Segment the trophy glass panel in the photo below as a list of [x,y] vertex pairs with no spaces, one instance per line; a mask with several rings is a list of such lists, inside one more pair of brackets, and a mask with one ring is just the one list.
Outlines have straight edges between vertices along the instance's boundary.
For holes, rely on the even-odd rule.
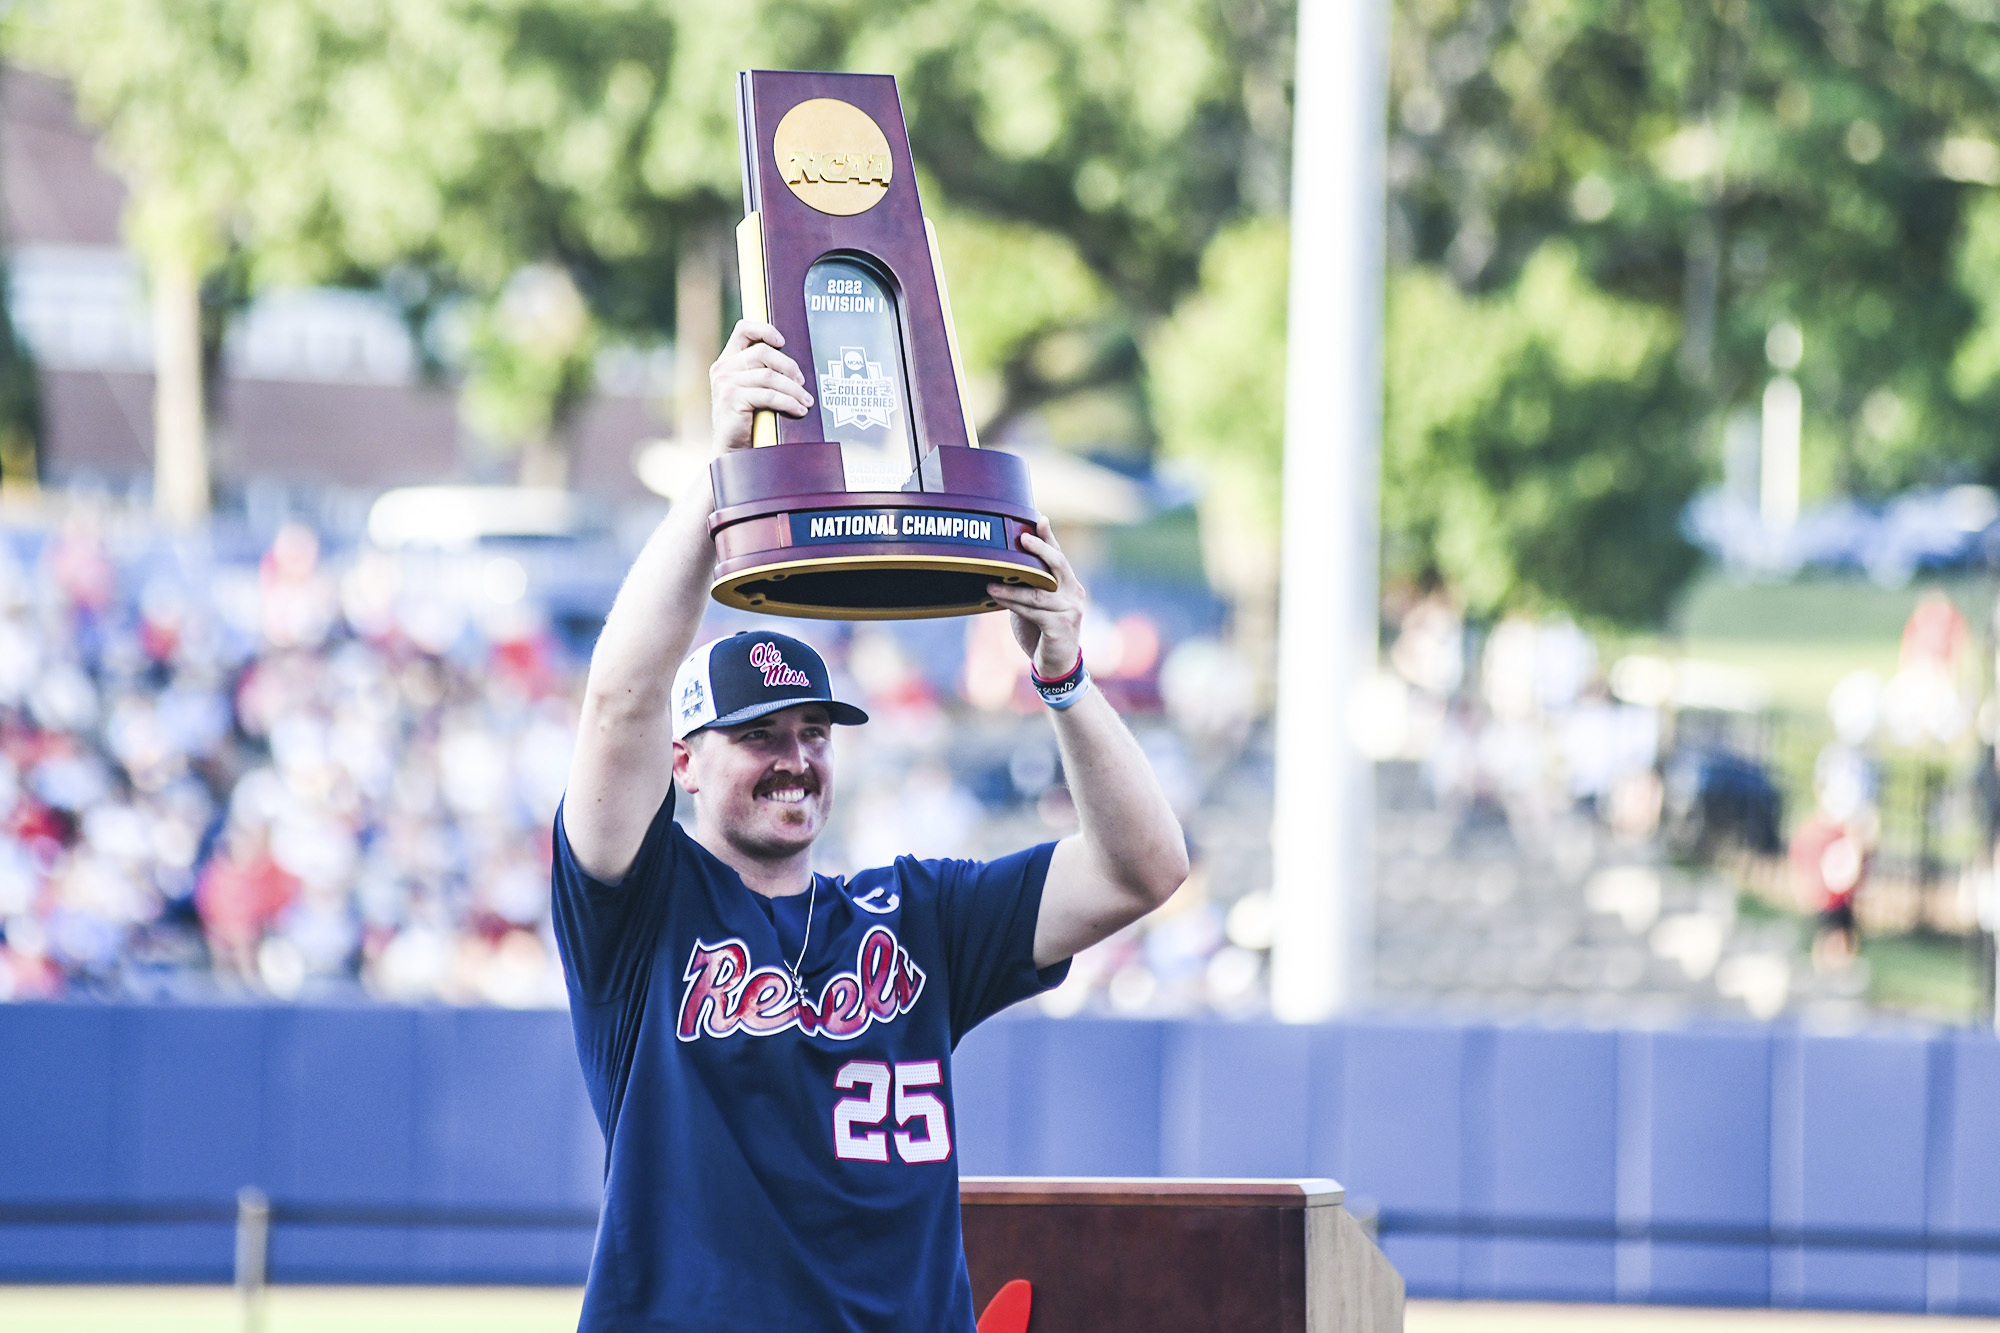
[[889,284],[869,266],[850,258],[827,258],[814,264],[805,277],[805,300],[809,337],[818,383],[818,401],[824,438],[840,444],[848,491],[894,491],[902,489],[915,467],[899,311]]

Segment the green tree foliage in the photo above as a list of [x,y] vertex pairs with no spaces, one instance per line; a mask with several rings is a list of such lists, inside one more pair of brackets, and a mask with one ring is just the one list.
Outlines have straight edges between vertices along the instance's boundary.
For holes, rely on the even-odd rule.
[[917,6],[884,5],[849,44],[848,57],[899,72],[916,149],[947,192],[963,206],[1030,223],[1071,239],[1091,269],[1137,311],[1162,314],[1194,280],[1209,237],[1245,209],[1281,203],[1290,112],[1284,96],[1293,20],[1288,6],[1243,0],[938,0]]
[[[1009,420],[1075,383],[1079,372],[1087,375],[1100,359],[1098,343],[1125,328],[1119,303],[1065,237],[1035,227],[952,206],[926,203],[937,229],[962,358],[974,397],[974,412],[989,431],[1006,425]],[[1065,344],[1084,339],[1082,355],[1065,364],[1057,360]],[[943,194],[926,184],[927,200]]]
[[[560,261],[592,285],[609,285],[624,265],[656,263],[689,212],[724,213],[734,205],[733,70],[707,61],[732,43],[715,22],[674,22],[659,6],[613,0],[497,0],[493,3],[394,3],[390,0],[56,0],[15,6],[12,36],[16,49],[67,72],[88,115],[104,125],[116,155],[142,183],[184,199],[225,234],[250,242],[257,280],[331,281],[408,264],[435,267],[470,286],[498,290],[528,258]],[[690,100],[714,107],[696,115]]]
[[487,438],[521,443],[521,480],[527,484],[561,485],[565,471],[557,440],[563,420],[588,396],[599,340],[588,309],[566,270],[550,265],[532,265],[518,270],[473,325],[469,361],[478,371],[469,377],[462,392],[462,409],[468,421]]
[[[1515,606],[1560,608],[1623,624],[1657,620],[1695,565],[1695,552],[1677,535],[1679,513],[1701,478],[1702,464],[1687,442],[1692,396],[1675,369],[1676,320],[1642,303],[1611,298],[1585,280],[1571,245],[1552,240],[1533,256],[1510,287],[1490,294],[1467,294],[1436,268],[1408,267],[1392,275],[1388,293],[1382,495],[1385,573],[1390,578],[1442,577],[1477,612],[1490,614]],[[1201,285],[1148,346],[1149,382],[1164,449],[1197,465],[1206,484],[1202,522],[1215,529],[1209,544],[1274,574],[1282,471],[1287,228],[1274,218],[1242,224],[1216,238],[1204,263]]]
[[1401,271],[1391,283],[1385,358],[1387,376],[1382,485],[1386,570],[1392,578],[1438,573],[1475,611],[1490,614],[1516,606],[1563,608],[1580,615],[1627,624],[1658,620],[1695,566],[1695,554],[1677,534],[1679,514],[1703,473],[1687,437],[1691,395],[1674,368],[1675,323],[1655,309],[1606,296],[1583,279],[1572,247],[1553,240],[1533,255],[1509,290],[1468,298],[1445,274],[1420,268]]
[[1200,286],[1162,327],[1147,348],[1148,384],[1164,453],[1194,465],[1204,485],[1202,520],[1208,532],[1211,571],[1221,574],[1222,551],[1256,552],[1243,577],[1274,574],[1281,512],[1284,423],[1285,335],[1288,271],[1287,227],[1280,218],[1263,217],[1244,222],[1215,238],[1203,261]]
[[1802,327],[1808,484],[1869,494],[1908,484],[1972,475],[2000,481],[2000,437],[1992,429],[1991,381],[1957,367],[1992,283],[1960,262],[1968,214],[2000,180],[2000,16],[1986,0],[1707,0],[1689,4],[1615,0],[1408,0],[1400,7],[1394,61],[1392,233],[1405,260],[1441,267],[1471,292],[1506,287],[1551,236],[1570,240],[1592,285],[1679,318],[1683,371],[1700,393],[1688,424],[1690,443],[1712,449],[1712,424],[1728,408],[1755,404],[1768,375],[1766,333],[1782,319]]
[[[956,312],[992,378],[995,424],[1035,409],[1060,443],[1145,450],[1153,438],[1141,351],[1150,331],[1197,282],[1203,255],[1215,233],[1248,215],[1283,209],[1289,147],[1292,5],[1285,0],[852,0],[786,9],[813,14],[834,67],[896,72],[916,154],[926,170],[931,206],[1005,225],[985,235],[970,262],[941,225]],[[1058,317],[1023,321],[1017,297],[1046,284],[1036,271],[1046,262],[1059,279]],[[987,260],[997,261],[1002,275],[973,274]]]
[[[254,282],[380,280],[425,308],[457,292],[477,299],[469,412],[492,428],[532,433],[573,401],[599,338],[668,328],[681,238],[737,213],[733,72],[747,66],[876,69],[897,73],[987,424],[1034,410],[1060,440],[1100,446],[1158,441],[1206,468],[1245,516],[1271,513],[1279,475],[1285,189],[1292,6],[1284,0],[747,0],[736,6],[657,0],[20,0],[7,19],[15,49],[69,74],[141,188],[135,236],[165,236],[210,267],[233,246]],[[1393,45],[1389,134],[1391,278],[1384,488],[1385,569],[1393,576],[1445,575],[1479,606],[1532,601],[1625,621],[1656,616],[1692,560],[1671,520],[1714,457],[1719,421],[1762,395],[1767,331],[1782,319],[1803,328],[1808,487],[1872,492],[1921,480],[2000,475],[2000,203],[2000,27],[1987,0],[1400,0]],[[500,309],[510,282],[546,267],[566,275],[590,316],[574,339],[523,339]]]
[[[1398,7],[1392,95],[1397,108],[1390,152],[1393,265],[1388,287],[1382,507],[1384,577],[1445,580],[1474,610],[1489,614],[1516,605],[1562,608],[1590,618],[1630,623],[1658,619],[1696,563],[1676,520],[1702,478],[1702,434],[1709,406],[1677,370],[1681,288],[1678,256],[1655,236],[1607,246],[1578,219],[1571,198],[1588,167],[1563,174],[1550,155],[1630,141],[1657,120],[1671,133],[1680,116],[1649,111],[1618,49],[1596,44],[1612,4],[1411,0]],[[1149,379],[1160,437],[1168,452],[1197,460],[1236,513],[1227,547],[1274,546],[1281,474],[1286,229],[1268,220],[1235,227],[1218,237],[1199,286],[1148,343]],[[1652,247],[1667,267],[1651,285],[1614,286],[1615,264]],[[1661,7],[1624,6],[1657,26],[1661,42],[1684,36]],[[1645,224],[1670,235],[1693,210],[1676,219],[1644,215]],[[1439,91],[1439,67],[1462,97]],[[1224,521],[1211,502],[1204,524]]]
[[[1260,0],[1091,0],[1054,6],[1039,0],[750,0],[733,5],[657,0],[23,0],[9,15],[11,48],[74,79],[82,104],[143,190],[135,232],[166,231],[205,268],[226,245],[247,251],[253,282],[372,282],[391,272],[424,310],[454,292],[491,304],[519,270],[538,264],[563,268],[611,333],[670,328],[674,258],[689,228],[716,226],[739,209],[734,72],[743,67],[852,68],[897,72],[935,209],[965,220],[945,246],[964,245],[958,308],[998,417],[1135,378],[1137,328],[1161,314],[1191,280],[1209,234],[1248,202],[1270,204],[1281,195],[1289,12]],[[517,341],[472,339],[472,377],[494,376],[498,395],[568,377],[560,364],[527,371]],[[1053,313],[1022,321],[1022,294],[1047,293]],[[988,260],[1010,275],[1013,291],[968,272]],[[1143,407],[1134,404],[1115,430],[1143,433]]]
[[2000,194],[1988,193],[1969,210],[1964,241],[1957,255],[1957,279],[1962,291],[1970,298],[1978,313],[1975,329],[1958,348],[1950,368],[1952,388],[1960,398],[1969,402],[1989,402],[2000,386]]
[[[1388,290],[1382,516],[1386,578],[1442,577],[1477,611],[1535,604],[1625,623],[1658,620],[1696,564],[1675,520],[1716,462],[1718,424],[1731,409],[1754,407],[1771,375],[1765,337],[1781,319],[1803,328],[1808,490],[1866,492],[1965,476],[2000,479],[2000,218],[2000,30],[1985,0],[1696,0],[1401,0],[1393,42],[1389,157],[1391,273]],[[1252,425],[1281,395],[1284,319],[1281,230],[1261,253],[1246,242],[1256,226],[1224,231],[1200,285],[1147,346],[1160,440],[1275,511],[1277,425]]]
[[6,313],[7,280],[4,269],[0,269],[0,487],[35,487],[39,482],[39,447],[42,420],[39,388],[32,360]]
[[577,400],[578,357],[593,341],[585,332],[557,339],[502,336],[511,323],[499,304],[508,284],[537,264],[556,265],[590,297],[590,313],[619,327],[659,329],[671,307],[671,253],[683,227],[725,210],[734,157],[688,149],[666,88],[671,75],[681,96],[707,94],[727,125],[730,83],[700,58],[714,53],[716,20],[689,23],[686,42],[656,6],[628,3],[393,3],[389,0],[30,0],[9,15],[14,49],[70,75],[85,113],[105,128],[112,149],[138,187],[132,230],[141,244],[178,250],[206,268],[226,246],[242,252],[251,283],[368,282],[402,269],[396,290],[467,295],[486,308],[469,348],[468,416],[512,444],[537,445]]

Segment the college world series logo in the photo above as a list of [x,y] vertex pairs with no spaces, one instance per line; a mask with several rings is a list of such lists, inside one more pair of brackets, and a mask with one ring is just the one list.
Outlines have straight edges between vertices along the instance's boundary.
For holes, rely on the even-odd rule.
[[823,407],[832,413],[835,428],[850,426],[890,428],[892,415],[900,409],[892,380],[883,373],[881,363],[868,360],[865,347],[842,346],[840,359],[826,361],[826,373],[820,377],[820,390]]
[[696,940],[684,977],[685,983],[676,1035],[683,1042],[706,1036],[725,1038],[739,1031],[755,1036],[773,1035],[795,1026],[808,1035],[822,1034],[842,1041],[856,1037],[876,1021],[890,1021],[913,1008],[926,979],[890,930],[878,925],[868,931],[859,945],[855,971],[836,974],[823,986],[817,1001],[796,992],[789,974],[779,966],[750,969],[748,944],[737,938],[712,945]]

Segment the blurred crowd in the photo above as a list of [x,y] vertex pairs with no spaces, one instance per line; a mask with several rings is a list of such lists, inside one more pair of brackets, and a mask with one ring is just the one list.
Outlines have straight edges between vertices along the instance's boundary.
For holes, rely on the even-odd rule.
[[[520,1006],[561,1005],[564,993],[547,914],[551,824],[566,774],[591,630],[554,616],[533,554],[504,545],[388,551],[288,523],[253,538],[218,527],[172,537],[118,511],[78,505],[58,520],[0,530],[0,999],[88,995],[145,998],[351,998]],[[1574,844],[1581,828],[1605,848],[1650,846],[1706,809],[1711,832],[1734,769],[1685,735],[1690,701],[1713,710],[1728,684],[1632,656],[1605,668],[1590,637],[1565,619],[1516,616],[1473,628],[1443,594],[1408,594],[1386,604],[1383,665],[1351,719],[1364,750],[1408,772],[1452,832],[1440,865],[1497,836],[1525,854]],[[1097,577],[1084,648],[1095,677],[1132,723],[1189,835],[1195,874],[1167,908],[1079,957],[1066,985],[1037,1002],[1047,1013],[1263,1013],[1271,939],[1271,736],[1256,672],[1225,639],[1221,608],[1202,591],[1121,582]],[[814,624],[805,630],[875,720],[836,737],[837,800],[818,865],[837,875],[903,855],[992,857],[1075,829],[1053,737],[1004,616],[898,624]],[[1969,630],[1939,597],[1913,616],[1897,677],[1850,676],[1828,705],[1835,735],[1816,765],[1813,812],[1793,818],[1792,874],[1803,908],[1820,914],[1828,963],[1853,955],[1852,901],[1875,858],[1879,739],[1947,741],[1971,726]],[[1780,857],[1781,799],[1763,771],[1766,827],[1737,837]],[[612,588],[627,556],[609,543],[585,554]],[[757,622],[713,607],[706,633],[725,633]]]
[[[1167,907],[1077,957],[1065,986],[1038,1001],[1046,1012],[1065,1016],[1089,1011],[1134,1016],[1200,1012],[1253,1013],[1263,1010],[1268,949],[1270,764],[1268,728],[1257,720],[1249,669],[1212,634],[1173,634],[1156,591],[1149,610],[1091,613],[1083,647],[1093,675],[1131,724],[1191,840],[1194,875]],[[1075,831],[1075,811],[1063,782],[1054,737],[1004,616],[986,616],[915,631],[909,626],[864,625],[826,646],[872,713],[868,727],[839,730],[835,768],[839,785],[832,826],[821,847],[823,868],[839,873],[901,855],[991,857]]]
[[[1935,766],[1972,772],[1964,810],[1979,826],[1978,849],[1959,847],[1958,917],[1976,917],[1982,909],[1974,899],[1991,893],[1992,833],[2000,807],[1993,758],[1993,707],[1979,708],[1984,686],[1971,626],[1943,590],[1924,592],[1905,623],[1895,671],[1886,678],[1867,668],[1846,673],[1829,692],[1826,711],[1832,734],[1814,757],[1809,808],[1792,834],[1788,854],[1795,905],[1816,918],[1813,959],[1823,972],[1851,965],[1861,942],[1857,906],[1894,830],[1885,827],[1885,769],[1892,756],[1918,756]],[[1929,880],[1948,878],[1951,806],[1942,780],[1936,790],[1919,795],[1911,822],[1920,826],[1913,859],[1907,845],[1894,870],[1921,893]],[[1973,922],[1930,911],[1921,902],[1913,909],[1930,927],[1969,928]],[[1980,755],[1971,765],[1961,762],[1968,747]]]
[[[564,1002],[547,912],[551,822],[565,780],[589,635],[557,634],[525,553],[501,547],[390,551],[323,540],[299,522],[254,539],[213,529],[171,537],[117,511],[79,506],[58,521],[0,530],[0,998],[340,998],[534,1006]],[[1200,594],[1121,594],[1110,580],[1085,631],[1094,676],[1131,718],[1196,841],[1200,872],[1168,913],[1094,950],[1052,1008],[1136,1013],[1260,1007],[1268,924],[1259,924],[1268,876],[1268,754],[1247,669],[1214,633],[1220,613]],[[1068,832],[1076,826],[1052,738],[1004,617],[885,626],[814,625],[811,636],[876,720],[840,735],[834,822],[821,848],[821,869],[840,874],[902,854],[991,856]],[[709,633],[753,624],[715,608]],[[599,551],[614,581],[624,556]]]
[[1404,759],[1420,764],[1432,800],[1462,823],[1485,816],[1503,819],[1517,841],[1544,842],[1553,820],[1581,814],[1635,841],[1651,836],[1660,819],[1663,791],[1657,771],[1662,741],[1660,700],[1629,697],[1638,692],[1603,668],[1593,640],[1566,617],[1507,616],[1481,636],[1471,636],[1456,606],[1440,592],[1391,603],[1385,670],[1374,685],[1364,744],[1379,759]]
[[234,994],[321,995],[362,989],[381,998],[536,1004],[560,999],[546,913],[549,824],[566,772],[573,727],[574,670],[524,597],[522,570],[511,559],[425,560],[361,551],[332,563],[309,528],[289,523],[263,548],[232,559],[207,533],[171,541],[81,509],[52,530],[10,530],[0,542],[0,923],[0,997],[25,998],[81,993],[187,998]]

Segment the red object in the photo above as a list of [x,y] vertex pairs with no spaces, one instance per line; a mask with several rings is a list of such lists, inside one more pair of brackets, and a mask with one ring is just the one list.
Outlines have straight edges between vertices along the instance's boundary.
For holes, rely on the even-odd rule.
[[1026,1333],[1031,1312],[1032,1290],[1029,1281],[1016,1279],[1004,1284],[989,1303],[977,1322],[977,1333]]
[[102,611],[110,605],[116,590],[116,572],[105,552],[101,539],[95,530],[83,522],[71,522],[58,538],[50,557],[51,570],[58,586],[78,609],[94,612]]
[[149,658],[156,662],[167,662],[173,655],[179,643],[179,627],[164,620],[142,619],[139,631],[141,646]]
[[541,635],[501,640],[492,647],[491,660],[493,671],[512,680],[533,698],[544,698],[562,687],[553,660],[553,643]]
[[1809,910],[1826,911],[1851,903],[1868,869],[1865,849],[1856,835],[1845,823],[1823,813],[1815,813],[1795,834],[1788,852]]
[[1929,666],[1948,671],[1955,670],[1969,639],[1969,631],[1965,621],[1952,602],[1943,593],[1931,592],[1923,597],[1908,619],[1902,636],[1900,665],[1905,668]]
[[1080,647],[1076,661],[1070,669],[1058,676],[1052,677],[1044,677],[1031,664],[1030,669],[1034,681],[1041,685],[1056,684],[1076,676],[1081,670],[1083,665],[1083,655]]
[[248,857],[227,856],[211,862],[200,878],[195,897],[197,910],[210,936],[228,945],[243,947],[256,945],[265,929],[297,897],[298,880],[274,862],[261,847]]

